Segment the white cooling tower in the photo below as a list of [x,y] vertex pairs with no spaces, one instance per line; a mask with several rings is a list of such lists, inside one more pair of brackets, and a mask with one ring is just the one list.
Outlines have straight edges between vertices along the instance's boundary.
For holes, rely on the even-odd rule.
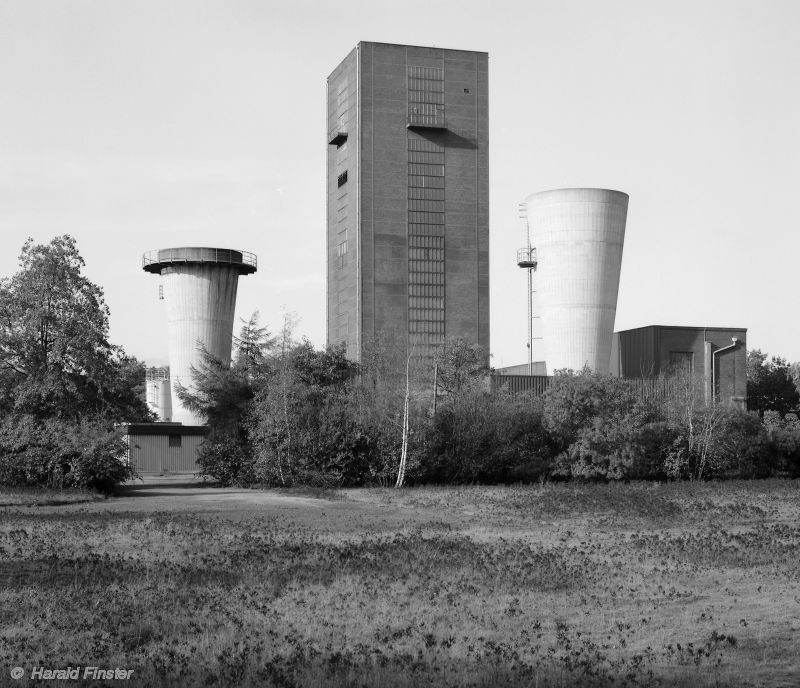
[[182,247],[148,252],[143,255],[143,270],[162,275],[162,297],[165,302],[167,316],[172,405],[172,421],[190,425],[202,425],[206,419],[185,408],[175,392],[176,383],[190,390],[192,385],[191,369],[201,365],[201,346],[225,364],[230,364],[234,314],[239,275],[254,273],[257,268],[255,255],[235,250],[198,247]]
[[526,200],[532,245],[536,247],[538,264],[536,277],[544,352],[548,375],[563,367],[578,370],[587,365],[595,372],[608,374],[629,195],[618,191],[584,188],[546,191],[530,195]]
[[172,399],[170,379],[168,378],[160,381],[158,392],[158,410],[157,412],[159,420],[167,422],[172,421]]

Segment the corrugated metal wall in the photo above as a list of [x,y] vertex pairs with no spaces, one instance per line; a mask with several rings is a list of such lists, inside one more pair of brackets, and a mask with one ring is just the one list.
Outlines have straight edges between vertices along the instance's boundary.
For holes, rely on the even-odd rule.
[[510,392],[514,394],[531,394],[535,396],[541,395],[549,388],[552,377],[548,376],[506,375],[493,375],[491,378],[491,387],[492,391],[505,388]]
[[619,345],[620,372],[622,377],[631,378],[649,378],[655,376],[660,372],[658,355],[657,328],[650,326],[614,333],[618,337]]
[[[635,378],[626,380],[630,387],[643,401],[660,406],[668,403],[681,393],[680,386],[675,379],[662,378]],[[542,396],[552,384],[553,376],[501,375],[494,375],[491,379],[491,388],[493,392],[503,388],[514,394],[529,394],[533,396]]]
[[129,458],[133,469],[138,473],[194,473],[198,471],[197,454],[200,445],[205,438],[201,435],[180,435],[181,441],[181,447],[170,446],[170,435],[164,434],[154,434],[152,435],[131,435],[127,436],[129,447]]

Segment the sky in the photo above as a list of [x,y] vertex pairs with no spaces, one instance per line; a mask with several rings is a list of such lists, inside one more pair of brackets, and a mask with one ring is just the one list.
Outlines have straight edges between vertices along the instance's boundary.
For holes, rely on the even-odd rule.
[[158,295],[158,278],[141,271],[143,251],[192,244],[236,248],[257,253],[259,271],[240,280],[237,319],[259,310],[262,322],[277,331],[286,311],[300,316],[297,332],[320,346],[325,342],[325,78],[360,40],[485,51],[489,52],[491,348],[495,367],[526,361],[526,275],[515,266],[515,250],[525,244],[525,228],[517,207],[531,192],[581,186],[618,189],[630,195],[616,322],[617,330],[654,324],[747,327],[748,346],[800,361],[797,266],[800,255],[800,2],[789,0],[526,0],[281,1],[206,0],[0,0],[0,277],[14,274],[21,246],[28,236],[43,244],[60,234],[73,234],[86,263],[86,275],[104,288],[111,314],[110,339],[152,366],[167,363],[166,319]]

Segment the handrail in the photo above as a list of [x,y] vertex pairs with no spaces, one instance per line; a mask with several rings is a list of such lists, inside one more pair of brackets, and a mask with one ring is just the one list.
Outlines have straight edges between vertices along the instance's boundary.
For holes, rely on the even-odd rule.
[[218,263],[243,266],[257,270],[257,256],[251,252],[228,249],[205,247],[177,247],[179,248],[160,249],[147,251],[143,254],[142,265],[145,270],[148,266],[165,263]]
[[526,247],[518,250],[517,253],[517,264],[521,266],[536,266],[538,262],[537,258],[536,247]]

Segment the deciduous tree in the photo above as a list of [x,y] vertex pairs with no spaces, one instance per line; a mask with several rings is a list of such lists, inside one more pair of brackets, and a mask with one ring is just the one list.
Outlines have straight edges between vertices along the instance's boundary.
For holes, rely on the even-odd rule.
[[768,359],[768,354],[758,349],[748,350],[746,362],[748,406],[749,410],[757,411],[762,415],[764,411],[771,410],[776,411],[782,415],[797,408],[800,403],[800,395],[793,379],[789,363],[783,357],[773,356]]
[[103,290],[82,274],[84,262],[72,237],[66,235],[55,238],[47,245],[35,244],[31,238],[24,244],[19,258],[20,270],[11,277],[0,279],[0,412],[29,415],[39,419],[50,418],[77,419],[87,417],[135,421],[150,418],[143,396],[144,378],[142,365],[108,340],[109,310],[104,300]]

